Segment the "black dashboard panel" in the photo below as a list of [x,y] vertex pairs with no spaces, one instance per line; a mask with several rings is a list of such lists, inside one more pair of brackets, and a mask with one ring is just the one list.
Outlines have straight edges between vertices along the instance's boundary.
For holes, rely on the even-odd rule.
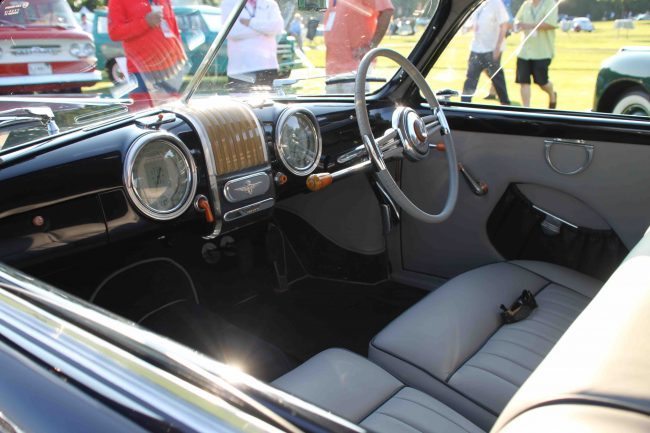
[[[275,202],[289,196],[308,192],[305,183],[306,175],[293,175],[278,158],[275,140],[278,119],[287,108],[297,105],[267,102],[242,110],[253,114],[265,144],[265,162],[220,174],[210,170],[211,158],[218,158],[217,152],[223,152],[214,145],[220,129],[210,125],[217,134],[206,141],[204,128],[182,110],[175,113],[154,111],[107,126],[66,134],[26,152],[3,159],[0,175],[3,188],[0,192],[0,259],[17,266],[76,251],[122,241],[138,236],[158,236],[181,226],[200,237],[210,238],[268,218],[272,213]],[[124,172],[125,158],[132,143],[140,137],[158,129],[178,137],[188,149],[196,165],[196,193],[192,205],[181,215],[169,221],[159,221],[148,217],[138,210],[125,188]],[[322,135],[323,149],[314,168],[316,172],[337,170],[348,165],[336,163],[337,157],[361,144],[353,104],[346,102],[319,103],[299,103],[302,108],[312,112]],[[377,135],[389,128],[393,105],[386,103],[371,103],[370,118]],[[195,204],[200,196],[209,201],[215,222],[207,222],[206,212]],[[231,117],[215,114],[211,118],[218,122],[233,121]],[[221,129],[232,131],[231,124],[222,125]],[[280,182],[281,174],[286,176],[285,182]],[[231,147],[230,151],[241,152]],[[158,117],[162,112],[164,119]]]

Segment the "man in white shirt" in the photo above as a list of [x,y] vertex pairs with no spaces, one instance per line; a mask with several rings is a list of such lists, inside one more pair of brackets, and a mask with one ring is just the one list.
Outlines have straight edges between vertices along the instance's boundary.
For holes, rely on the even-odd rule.
[[[278,75],[277,47],[276,36],[284,30],[284,22],[277,3],[273,0],[248,0],[237,21],[228,35],[228,64],[227,71],[229,86],[234,89],[244,89],[250,86],[269,86]],[[237,2],[236,0],[224,0],[221,5],[222,17],[223,22],[227,18]]]
[[502,0],[486,0],[484,4],[479,7],[472,18],[473,22],[474,36],[471,47],[471,52],[469,57],[467,74],[462,93],[461,101],[470,103],[475,92],[481,72],[487,70],[502,105],[509,105],[510,101],[508,96],[504,73],[500,66],[500,59],[510,19]]

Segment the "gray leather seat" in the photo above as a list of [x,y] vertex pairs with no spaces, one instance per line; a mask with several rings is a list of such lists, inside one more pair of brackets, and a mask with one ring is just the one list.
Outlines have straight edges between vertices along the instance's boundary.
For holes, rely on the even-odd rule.
[[343,349],[329,349],[315,356],[302,365],[273,382],[274,386],[330,411],[371,431],[378,433],[411,433],[415,432],[442,433],[467,433],[482,432],[479,428],[459,414],[429,395],[407,386],[376,365],[364,358]]
[[[463,274],[449,281],[396,319],[372,340],[368,357],[407,385],[422,391],[462,414],[479,427],[488,431],[509,400],[545,357],[575,319],[597,293],[603,283],[575,271],[547,263],[528,261],[515,261],[485,266]],[[538,306],[528,318],[514,324],[501,325],[499,304],[509,305],[519,297],[524,289],[535,293]]]
[[632,251],[604,286],[592,303],[588,306],[508,404],[495,425],[493,431],[506,433],[571,432],[650,432],[650,232],[645,237]]

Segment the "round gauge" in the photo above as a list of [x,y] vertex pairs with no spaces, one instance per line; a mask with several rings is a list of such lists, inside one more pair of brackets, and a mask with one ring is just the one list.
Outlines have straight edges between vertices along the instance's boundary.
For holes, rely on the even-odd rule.
[[307,175],[314,171],[319,161],[322,150],[322,142],[320,132],[316,118],[311,111],[303,108],[289,108],[283,112],[278,121],[276,140],[276,150],[279,158],[289,171],[297,175]]
[[187,147],[178,139],[171,134],[159,132],[142,136],[132,144],[127,153],[124,176],[125,183],[130,197],[134,203],[145,215],[158,220],[169,220],[182,214],[190,205],[196,190],[196,167]]

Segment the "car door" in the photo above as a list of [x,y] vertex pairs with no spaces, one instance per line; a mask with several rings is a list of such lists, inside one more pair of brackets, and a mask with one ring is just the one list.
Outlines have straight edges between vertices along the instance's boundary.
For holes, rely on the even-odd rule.
[[[488,105],[482,98],[489,93],[489,78],[481,74],[481,83],[471,95],[473,102],[448,101],[445,111],[452,129],[461,175],[458,202],[452,218],[440,224],[423,224],[405,215],[402,219],[400,251],[402,274],[426,274],[447,278],[481,265],[503,260],[530,259],[554,262],[603,279],[607,278],[645,231],[650,223],[650,170],[650,123],[648,118],[590,112],[600,62],[614,54],[625,41],[617,38],[612,20],[595,23],[595,32],[561,31],[559,20],[555,32],[555,56],[549,69],[549,79],[554,80],[558,108],[549,110],[545,93],[540,86],[532,85],[532,107],[519,107],[519,85],[515,83],[516,65],[526,35],[513,34],[507,38],[501,61],[512,103],[506,106]],[[414,201],[428,211],[438,211],[444,202],[448,176],[443,155],[439,154],[425,162],[415,163],[403,162],[401,186]],[[461,91],[466,83],[472,48],[472,11],[466,11],[466,20],[445,50],[429,68],[428,81],[435,88],[453,87]],[[580,13],[598,13],[594,4]],[[637,33],[642,36],[650,29],[638,25]],[[512,2],[515,24],[518,5]],[[559,2],[559,13],[570,7]]]

